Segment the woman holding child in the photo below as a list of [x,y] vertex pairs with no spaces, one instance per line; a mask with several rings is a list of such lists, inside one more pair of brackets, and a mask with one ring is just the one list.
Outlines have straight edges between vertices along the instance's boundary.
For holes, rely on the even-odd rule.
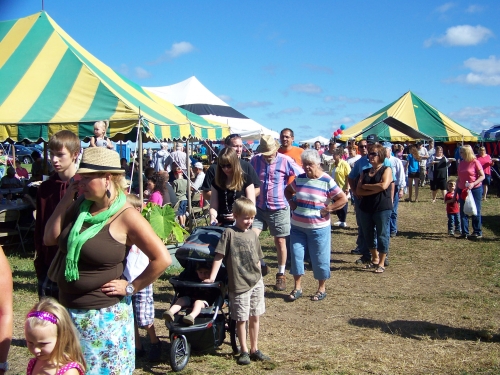
[[292,212],[290,237],[291,249],[291,274],[293,275],[295,284],[294,288],[288,297],[288,301],[294,301],[303,295],[301,280],[304,273],[304,256],[306,249],[309,251],[314,277],[318,282],[317,292],[311,297],[311,301],[320,301],[326,297],[326,280],[330,278],[331,229],[330,224],[330,214],[344,207],[347,202],[347,197],[337,185],[332,177],[323,171],[320,165],[321,160],[317,150],[307,149],[300,155],[305,173],[298,176],[285,190],[285,197],[289,201]]
[[[62,305],[66,307],[81,336],[81,344],[88,367],[88,374],[111,373],[132,374],[135,366],[134,329],[131,296],[136,291],[141,290],[158,278],[171,262],[170,256],[146,220],[126,200],[124,192],[124,172],[120,166],[119,155],[114,151],[101,147],[85,149],[78,173],[82,180],[72,182],[46,225],[44,239],[46,245],[59,245],[59,251],[49,271],[49,277],[59,285],[59,298]],[[125,259],[130,248],[135,243],[151,261],[145,270],[130,284],[123,277]],[[74,196],[80,187],[83,196],[74,201]]]
[[219,152],[218,161],[216,169],[215,180],[211,188],[210,207],[210,223],[218,223],[223,226],[233,225],[234,219],[232,212],[232,206],[236,199],[242,196],[245,196],[255,203],[255,187],[248,175],[243,172],[240,162],[234,149],[230,147],[226,147]]

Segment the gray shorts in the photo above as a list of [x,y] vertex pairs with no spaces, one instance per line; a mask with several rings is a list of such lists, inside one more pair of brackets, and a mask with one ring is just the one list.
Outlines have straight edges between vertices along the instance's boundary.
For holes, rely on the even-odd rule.
[[231,306],[230,313],[232,319],[238,321],[247,321],[250,316],[259,316],[265,313],[264,285],[262,276],[258,283],[251,289],[243,293],[239,293],[229,292],[230,306]]
[[290,208],[288,207],[278,210],[264,210],[257,207],[257,211],[252,227],[262,230],[269,228],[270,235],[274,237],[287,237],[290,233]]

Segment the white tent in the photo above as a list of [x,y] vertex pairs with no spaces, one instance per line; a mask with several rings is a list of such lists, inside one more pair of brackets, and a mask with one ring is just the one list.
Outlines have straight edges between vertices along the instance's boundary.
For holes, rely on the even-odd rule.
[[306,140],[300,141],[298,142],[302,144],[304,143],[308,143],[311,145],[318,141],[323,145],[328,145],[330,141],[330,139],[321,136],[317,136],[317,137]]
[[280,135],[276,132],[266,128],[258,123],[242,114],[230,106],[210,91],[194,76],[185,80],[174,85],[158,87],[145,87],[143,88],[170,102],[191,112],[199,115],[205,118],[229,125],[232,133],[240,134],[245,140],[258,140],[262,134],[267,134],[271,135],[277,140]]

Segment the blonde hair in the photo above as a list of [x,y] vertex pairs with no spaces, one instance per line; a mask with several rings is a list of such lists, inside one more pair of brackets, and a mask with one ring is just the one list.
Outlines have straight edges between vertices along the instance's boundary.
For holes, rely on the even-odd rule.
[[[219,188],[240,191],[242,190],[244,184],[243,171],[241,167],[240,162],[235,150],[230,147],[226,147],[219,152],[215,178],[215,182]],[[227,187],[226,184],[228,183],[227,176],[222,169],[221,164],[230,164],[233,172],[232,179]]]
[[94,123],[94,128],[96,125],[103,128],[105,133],[106,133],[107,130],[109,125],[109,121],[107,120],[102,120]]
[[135,208],[141,208],[142,210],[142,203],[140,199],[137,195],[133,194],[127,194],[126,197],[126,201],[130,204]]
[[237,216],[244,215],[256,216],[256,208],[254,202],[249,199],[250,198],[245,197],[241,197],[237,199],[236,199],[233,204],[232,209],[233,214]]
[[[49,297],[44,297],[29,311],[28,315],[32,312],[46,312],[51,314],[57,318],[57,323],[55,324],[57,331],[57,342],[50,356],[49,360],[55,363],[59,366],[64,365],[70,362],[77,362],[81,367],[85,374],[86,370],[86,364],[80,344],[79,334],[70,317],[66,309],[58,302],[54,299]],[[52,327],[54,323],[35,316],[26,318],[25,329],[32,329],[36,327]]]
[[462,151],[463,152],[462,159],[467,162],[471,162],[472,161],[476,158],[473,151],[471,146],[469,145],[465,145],[463,146],[462,146],[460,151]]

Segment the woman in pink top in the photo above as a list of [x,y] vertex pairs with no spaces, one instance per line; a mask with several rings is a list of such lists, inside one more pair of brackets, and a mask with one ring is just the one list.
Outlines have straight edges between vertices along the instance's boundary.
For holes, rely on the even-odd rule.
[[479,155],[477,159],[480,163],[483,169],[485,177],[483,183],[483,194],[482,199],[485,200],[487,199],[488,188],[491,183],[491,169],[494,161],[498,161],[498,159],[493,159],[487,154],[484,145],[479,150]]
[[[459,197],[460,211],[461,229],[462,233],[460,237],[466,239],[470,237],[477,238],[482,238],[481,217],[481,203],[483,191],[482,181],[484,180],[484,173],[481,164],[476,158],[470,145],[463,145],[460,150],[460,155],[462,159],[458,166],[457,191]],[[473,234],[469,235],[469,216],[464,213],[464,206],[466,194],[462,195],[462,191],[467,190],[465,189],[471,190],[477,210],[477,215],[472,217]]]
[[156,172],[149,178],[148,177],[147,188],[150,193],[150,197],[148,202],[154,203],[160,206],[163,206],[163,200],[164,190],[166,190],[166,181],[164,175]]

